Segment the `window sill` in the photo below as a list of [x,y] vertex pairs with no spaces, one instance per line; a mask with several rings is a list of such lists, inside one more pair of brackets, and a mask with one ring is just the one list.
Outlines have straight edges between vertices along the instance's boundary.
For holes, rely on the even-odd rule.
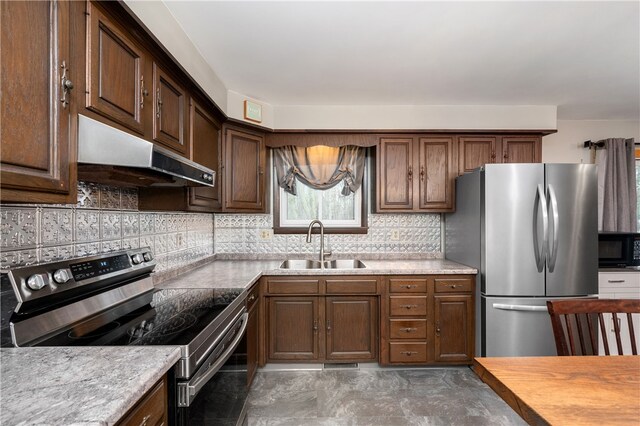
[[[324,234],[368,234],[368,227],[366,226],[364,227],[354,227],[334,228],[324,227]],[[307,234],[308,230],[308,227],[273,227],[273,234]],[[312,234],[319,234],[319,227],[314,227],[312,230]]]

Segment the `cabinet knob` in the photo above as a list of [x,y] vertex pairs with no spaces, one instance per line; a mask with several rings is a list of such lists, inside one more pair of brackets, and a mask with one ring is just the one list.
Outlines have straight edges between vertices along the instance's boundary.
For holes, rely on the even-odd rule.
[[420,180],[424,182],[425,172],[424,166],[421,166],[420,169]]
[[318,321],[316,320],[314,320],[314,323],[313,328],[314,332],[317,332],[318,328]]
[[418,353],[417,351],[403,351],[400,353],[407,356],[411,356]]
[[409,166],[408,171],[408,180],[411,181],[412,179],[413,172],[412,170],[412,166]]
[[439,335],[441,330],[439,324],[440,323],[436,323],[435,325],[436,329],[435,328],[436,334],[438,337]]
[[415,288],[418,286],[416,285],[412,285],[406,284],[408,285],[404,285],[404,288],[409,289]]
[[404,332],[409,333],[417,331],[417,328],[408,327],[406,328],[405,328],[399,329]]
[[409,305],[400,305],[401,308],[410,309],[416,308],[419,306],[415,305],[407,304]]

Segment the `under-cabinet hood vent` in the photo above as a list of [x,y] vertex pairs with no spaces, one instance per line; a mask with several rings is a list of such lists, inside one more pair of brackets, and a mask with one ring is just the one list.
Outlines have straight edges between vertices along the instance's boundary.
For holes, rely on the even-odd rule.
[[78,158],[80,178],[87,180],[129,186],[195,186],[200,185],[214,187],[216,172],[147,141],[82,115],[79,115],[78,126]]

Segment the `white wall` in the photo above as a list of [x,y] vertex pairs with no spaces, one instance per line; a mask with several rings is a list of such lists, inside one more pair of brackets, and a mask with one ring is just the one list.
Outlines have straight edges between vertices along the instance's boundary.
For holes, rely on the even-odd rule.
[[557,106],[551,106],[441,105],[383,105],[377,106],[367,105],[363,106],[353,105],[303,105],[281,106],[274,106],[275,128],[280,129],[556,129]]
[[567,163],[591,163],[590,153],[588,149],[583,148],[583,143],[588,140],[595,142],[608,138],[634,138],[640,142],[640,120],[557,120],[557,126],[558,132],[542,138],[542,162]]

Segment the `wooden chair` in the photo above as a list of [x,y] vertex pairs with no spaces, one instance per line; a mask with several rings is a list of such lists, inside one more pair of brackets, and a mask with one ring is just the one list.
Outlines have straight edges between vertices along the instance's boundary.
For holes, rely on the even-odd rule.
[[[640,314],[640,299],[574,299],[570,300],[547,301],[547,305],[551,320],[558,356],[585,355],[598,355],[598,345],[597,328],[599,323],[605,354],[610,355],[609,345],[605,323],[605,314],[611,314],[613,319],[613,330],[619,355],[623,355],[623,346],[621,332],[621,323],[625,315],[628,326],[628,333],[623,334],[630,339],[631,351],[634,356],[638,354],[636,345],[634,329],[631,314]],[[575,344],[579,342],[579,347]]]

